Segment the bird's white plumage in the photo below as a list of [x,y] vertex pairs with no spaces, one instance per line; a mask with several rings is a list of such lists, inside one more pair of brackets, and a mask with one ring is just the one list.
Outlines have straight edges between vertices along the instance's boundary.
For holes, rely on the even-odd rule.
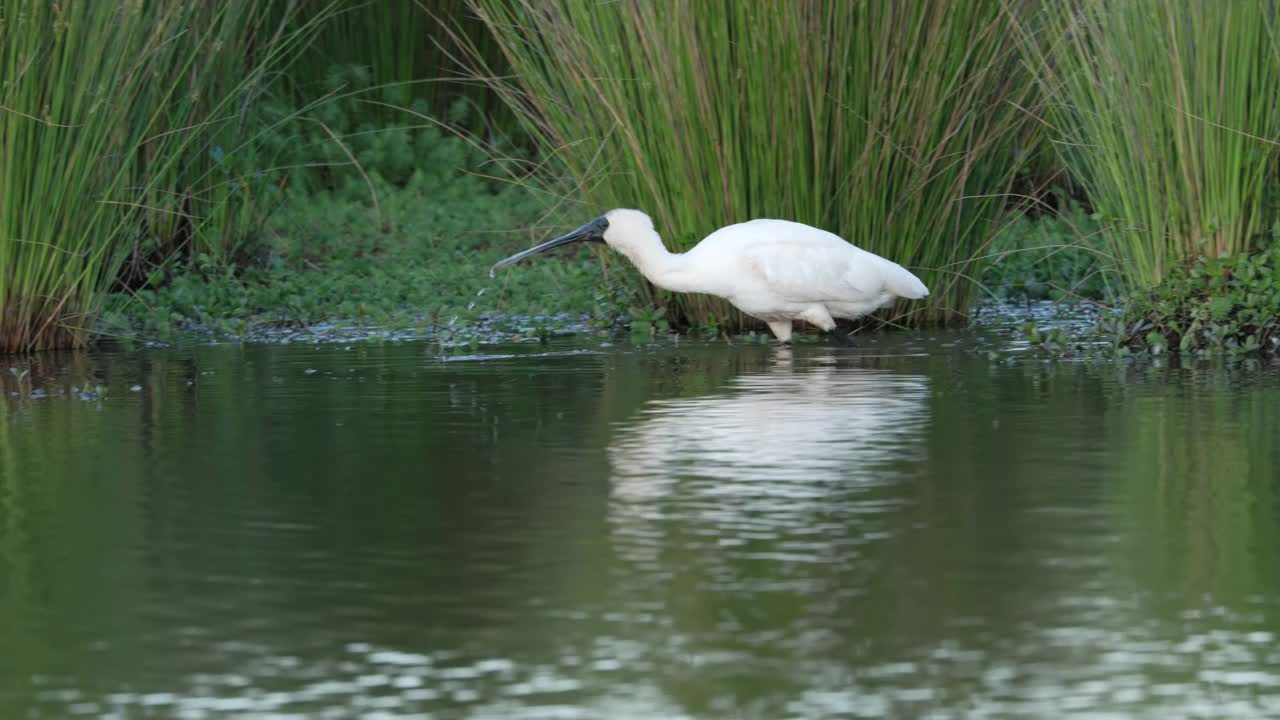
[[628,257],[642,274],[659,287],[675,291],[705,293],[723,297],[743,312],[767,322],[780,340],[789,340],[792,320],[802,319],[830,332],[835,327],[834,318],[857,318],[893,302],[895,298],[919,299],[929,291],[917,277],[898,264],[854,246],[838,236],[812,226],[784,220],[761,219],[728,226],[713,232],[685,254],[668,253],[647,215],[637,210],[618,209],[605,214],[610,224],[604,235],[605,242]]

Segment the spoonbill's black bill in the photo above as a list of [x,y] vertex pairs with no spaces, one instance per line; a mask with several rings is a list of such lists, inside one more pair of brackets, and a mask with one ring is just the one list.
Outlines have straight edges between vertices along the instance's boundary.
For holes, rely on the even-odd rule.
[[512,264],[539,253],[577,242],[603,242],[605,233],[609,226],[609,222],[606,216],[601,216],[567,234],[541,244],[506,258],[494,264],[490,271],[490,278],[494,277],[497,268]]

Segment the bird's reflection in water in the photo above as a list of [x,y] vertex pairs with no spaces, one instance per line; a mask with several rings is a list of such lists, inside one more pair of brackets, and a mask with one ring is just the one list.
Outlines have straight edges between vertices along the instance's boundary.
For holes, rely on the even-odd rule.
[[923,434],[928,421],[928,377],[867,367],[854,356],[806,355],[788,348],[778,348],[767,371],[737,377],[721,392],[703,397],[654,401],[647,405],[633,425],[621,431],[611,445],[612,489],[610,516],[619,550],[637,560],[654,551],[669,528],[678,526],[724,547],[754,540],[813,538],[825,522],[845,523],[850,515],[884,510],[884,498],[869,497],[867,490],[897,481],[924,457]]

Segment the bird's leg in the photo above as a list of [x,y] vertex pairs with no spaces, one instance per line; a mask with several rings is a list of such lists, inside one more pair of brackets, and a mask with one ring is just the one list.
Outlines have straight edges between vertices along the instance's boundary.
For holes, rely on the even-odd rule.
[[791,342],[792,328],[793,324],[791,320],[779,320],[777,321],[766,321],[771,331],[780,342],[787,343]]
[[804,320],[809,323],[828,333],[834,331],[836,327],[836,322],[824,306],[820,305],[811,305],[800,315],[800,319]]

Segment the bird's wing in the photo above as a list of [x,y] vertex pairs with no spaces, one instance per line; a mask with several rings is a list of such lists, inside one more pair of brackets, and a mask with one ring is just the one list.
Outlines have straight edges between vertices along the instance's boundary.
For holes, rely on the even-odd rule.
[[878,256],[863,251],[832,234],[799,224],[776,221],[770,224],[761,223],[751,238],[744,238],[739,246],[744,269],[760,278],[771,292],[794,302],[851,302],[874,299],[885,290],[885,265],[893,265]]

